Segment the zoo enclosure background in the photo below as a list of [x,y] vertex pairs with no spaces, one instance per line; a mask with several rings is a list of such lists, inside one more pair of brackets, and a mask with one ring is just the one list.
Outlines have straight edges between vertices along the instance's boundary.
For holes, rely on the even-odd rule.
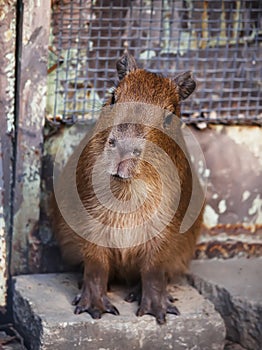
[[211,1],[178,0],[174,1],[164,0],[156,1],[148,0],[118,1],[102,0],[97,1],[83,0],[59,0],[53,1],[48,89],[48,98],[47,111],[50,117],[59,117],[68,122],[92,118],[92,111],[101,107],[105,96],[115,78],[115,62],[123,53],[124,47],[128,49],[139,61],[144,68],[170,76],[186,70],[191,70],[197,79],[198,87],[194,97],[184,103],[185,122],[207,121],[229,123],[257,123],[262,110],[261,78],[262,62],[261,44],[262,40],[262,1],[231,1],[227,0]]
[[[94,110],[101,106],[104,94],[111,85],[110,79],[115,79],[115,62],[127,46],[145,68],[168,74],[191,68],[198,80],[198,92],[183,108],[183,121],[204,126],[204,130],[192,128],[203,147],[210,169],[208,202],[211,216],[217,220],[209,222],[198,248],[198,257],[230,257],[239,255],[254,256],[261,254],[261,163],[261,129],[257,127],[246,127],[247,124],[261,124],[261,1],[79,1],[66,1],[10,0],[0,4],[0,39],[1,49],[0,64],[1,82],[0,87],[1,153],[0,172],[2,180],[0,191],[2,197],[0,230],[1,248],[0,255],[1,305],[5,305],[7,275],[51,271],[62,268],[47,220],[47,199],[52,187],[52,163],[56,148],[62,136],[67,134],[69,143],[78,136],[70,134],[67,124],[78,122],[92,122]],[[238,123],[243,127],[221,127],[221,123],[225,124]],[[227,211],[223,209],[224,200],[228,204]],[[232,155],[229,160],[225,157],[228,153]]]

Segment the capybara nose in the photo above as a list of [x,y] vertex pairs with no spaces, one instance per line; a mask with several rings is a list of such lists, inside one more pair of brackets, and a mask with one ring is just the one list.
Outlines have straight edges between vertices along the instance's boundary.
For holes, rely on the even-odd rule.
[[126,159],[120,162],[117,168],[117,171],[116,176],[123,179],[127,179],[132,177],[134,172],[135,164],[135,159],[129,158],[131,159]]

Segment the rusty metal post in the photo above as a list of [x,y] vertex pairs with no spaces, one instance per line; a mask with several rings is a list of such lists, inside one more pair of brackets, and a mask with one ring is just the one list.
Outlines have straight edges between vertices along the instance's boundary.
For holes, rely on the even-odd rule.
[[11,273],[16,274],[38,271],[39,254],[41,250],[39,246],[40,242],[37,237],[38,231],[40,192],[41,168],[41,162],[43,146],[43,132],[46,102],[46,88],[49,31],[50,13],[50,1],[26,0],[22,1],[23,9],[23,18],[20,62],[21,62],[19,78],[17,106],[18,114],[16,124],[17,133],[16,138],[15,180],[14,182],[13,225],[12,248]]
[[[7,294],[7,262],[6,235],[6,225],[4,217],[4,208],[3,204],[4,200],[4,189],[3,172],[3,168],[2,155],[0,158],[0,311],[5,311],[6,302]],[[2,154],[2,150],[1,143],[0,144],[0,154]]]
[[7,292],[8,264],[10,248],[9,243],[9,237],[11,221],[11,194],[12,172],[12,161],[13,149],[12,145],[14,130],[14,112],[15,90],[15,50],[16,28],[16,0],[0,2],[0,46],[1,50],[0,61],[0,310],[5,311]]

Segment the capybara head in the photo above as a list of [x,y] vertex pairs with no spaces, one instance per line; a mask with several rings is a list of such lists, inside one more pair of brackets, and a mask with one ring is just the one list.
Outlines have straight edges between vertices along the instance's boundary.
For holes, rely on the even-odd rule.
[[[150,128],[152,133],[153,129],[145,125],[148,124],[156,125],[157,124],[164,125],[166,116],[165,110],[175,114],[176,116],[180,117],[180,101],[188,97],[195,89],[195,81],[192,79],[191,72],[186,72],[179,75],[173,79],[164,77],[138,68],[134,58],[127,53],[116,63],[119,80],[119,82],[113,93],[111,98],[107,104],[113,106],[123,104],[133,103],[133,108],[126,107],[114,115],[114,125],[108,135],[105,145],[105,164],[110,175],[117,179],[130,179],[139,173],[140,169],[140,161],[143,157],[144,150],[147,144],[145,141],[150,139]],[[130,114],[136,117],[136,121],[130,122],[132,118]],[[159,107],[157,111],[151,108],[153,106]]]

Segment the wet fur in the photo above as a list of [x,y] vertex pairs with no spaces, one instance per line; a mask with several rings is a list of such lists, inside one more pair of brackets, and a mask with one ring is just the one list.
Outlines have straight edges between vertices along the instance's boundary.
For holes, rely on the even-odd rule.
[[[116,308],[111,304],[106,295],[108,282],[116,278],[124,281],[129,285],[138,285],[138,292],[132,294],[128,301],[138,300],[140,305],[137,314],[141,316],[147,313],[154,315],[160,324],[165,322],[165,316],[167,312],[176,313],[175,307],[171,307],[167,300],[166,289],[167,282],[174,277],[185,272],[193,255],[202,222],[202,210],[191,228],[184,234],[179,233],[179,229],[191,197],[192,177],[188,162],[183,152],[173,140],[160,130],[142,126],[138,127],[126,124],[122,130],[116,128],[104,130],[95,134],[83,151],[78,162],[76,173],[76,179],[79,195],[85,207],[94,215],[105,223],[113,224],[117,227],[126,227],[128,221],[138,222],[148,216],[160,200],[159,177],[153,166],[136,158],[123,160],[122,168],[124,174],[130,175],[129,179],[124,180],[112,177],[111,184],[111,189],[117,199],[127,200],[132,196],[136,196],[138,201],[144,190],[143,186],[132,182],[133,177],[147,182],[149,197],[143,204],[142,209],[132,214],[125,215],[115,213],[104,207],[97,199],[93,191],[91,174],[92,168],[97,156],[105,152],[105,171],[114,172],[116,167],[114,157],[108,143],[111,136],[124,140],[134,136],[141,139],[141,146],[139,152],[147,152],[143,145],[143,140],[150,141],[157,145],[167,153],[177,167],[181,189],[181,198],[175,215],[164,231],[142,244],[129,248],[109,248],[97,245],[82,238],[71,229],[64,220],[53,199],[54,232],[64,258],[72,264],[84,263],[84,282],[82,294],[75,302],[76,306],[76,314],[87,310],[93,318],[100,318],[102,313],[107,312],[118,314]],[[124,55],[117,65],[120,80],[112,96],[108,101],[106,105],[134,102],[145,103],[158,106],[180,116],[180,102],[194,90],[195,84],[189,72],[172,80],[137,68],[134,59],[128,55]],[[176,195],[176,187],[171,173],[164,174],[167,201],[172,206],[173,199]],[[87,232],[87,237],[99,236],[103,237],[103,233],[94,226],[90,227],[88,222],[79,222]],[[135,234],[131,230],[126,237],[120,237],[119,243],[124,246],[132,243],[132,239],[136,239]],[[180,126],[175,124],[174,131],[183,142]],[[68,181],[66,177],[62,177],[60,187],[62,192]]]

